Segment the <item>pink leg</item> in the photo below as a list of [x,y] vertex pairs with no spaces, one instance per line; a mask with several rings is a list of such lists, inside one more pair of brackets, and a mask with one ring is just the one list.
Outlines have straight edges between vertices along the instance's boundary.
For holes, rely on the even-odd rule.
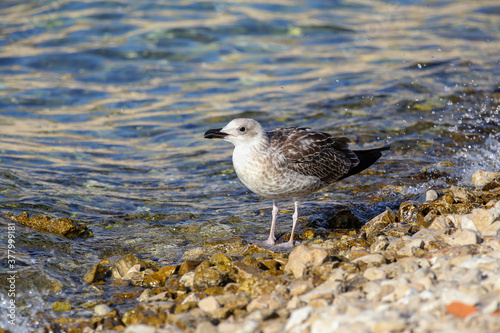
[[276,222],[279,210],[277,204],[277,200],[273,200],[272,220],[272,223],[269,238],[263,243],[266,245],[275,245],[275,238],[274,233],[275,235],[275,230]]
[[293,216],[293,221],[292,230],[291,234],[290,239],[288,242],[280,244],[278,246],[286,248],[289,248],[294,246],[294,235],[298,219],[298,210],[299,202],[298,200],[294,200],[295,210]]

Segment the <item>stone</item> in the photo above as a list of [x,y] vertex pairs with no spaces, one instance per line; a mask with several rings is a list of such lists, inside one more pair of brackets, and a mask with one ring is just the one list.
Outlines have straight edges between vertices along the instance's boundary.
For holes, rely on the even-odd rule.
[[93,283],[97,282],[104,281],[106,277],[110,277],[111,275],[111,267],[110,265],[106,265],[101,262],[92,267],[85,275],[83,278],[83,282],[86,283]]
[[381,265],[386,263],[386,258],[381,254],[375,253],[358,258],[352,261],[355,264],[359,267],[359,269],[363,270],[370,267],[376,267],[381,266]]
[[192,289],[194,288],[194,278],[195,272],[193,271],[192,271],[185,273],[178,281],[186,287]]
[[500,177],[500,172],[493,172],[482,170],[478,170],[473,173],[471,181],[473,185],[477,187],[481,187],[494,180],[499,177]]
[[443,229],[448,228],[455,227],[454,223],[447,217],[442,215],[440,215],[435,218],[429,226],[428,228],[431,229]]
[[196,328],[195,333],[217,333],[217,326],[216,326],[209,321],[204,321],[200,323],[199,323],[197,327]]
[[396,219],[396,215],[388,208],[384,212],[375,217],[366,223],[360,230],[361,232],[365,232],[369,241],[373,241],[375,238],[381,234],[383,229],[390,225],[395,223]]
[[150,268],[151,264],[131,254],[121,258],[114,263],[111,268],[111,273],[112,277],[116,279],[120,279],[124,277],[129,273],[130,269],[136,265],[140,265],[141,268]]
[[322,248],[316,247],[311,247],[304,245],[299,245],[290,253],[288,262],[285,266],[285,272],[293,274],[295,278],[299,278],[307,274],[315,268],[325,262],[328,258],[328,252]]
[[216,269],[211,267],[207,267],[203,265],[198,265],[195,270],[193,281],[193,290],[202,290],[206,289],[210,287],[222,286],[226,282],[228,281],[228,275]]
[[384,235],[381,235],[376,238],[376,239],[372,244],[369,249],[373,252],[380,252],[384,250],[388,247],[390,243],[388,237]]
[[430,202],[431,202],[437,199],[438,198],[438,194],[434,189],[433,191],[432,189],[427,191],[418,198],[417,201],[421,203]]
[[198,302],[198,307],[202,310],[209,313],[212,313],[221,308],[221,306],[219,302],[216,297],[212,296],[208,296]]
[[273,293],[260,296],[250,302],[247,307],[247,311],[251,312],[257,310],[275,310],[286,306],[287,300],[282,296],[275,292],[271,292]]
[[495,209],[478,209],[480,208],[472,210],[472,221],[477,231],[482,234],[486,228],[492,224],[498,219],[500,222],[500,213]]
[[485,228],[481,236],[484,238],[499,238],[500,236],[500,221],[497,221]]
[[52,306],[52,310],[55,312],[67,312],[71,310],[72,308],[71,304],[67,302],[54,302]]
[[94,307],[94,311],[95,315],[100,316],[104,316],[110,313],[111,311],[111,310],[108,305],[104,304],[99,304]]
[[454,316],[461,318],[466,318],[471,315],[478,312],[478,310],[476,306],[466,304],[459,302],[452,302],[446,306],[446,311]]
[[230,265],[232,264],[232,260],[225,254],[223,253],[215,253],[210,259],[210,264],[214,266],[223,265]]
[[481,242],[481,238],[478,232],[474,230],[468,229],[463,229],[454,234],[452,240],[453,244],[458,246],[463,245],[478,244]]
[[180,266],[178,270],[178,274],[182,276],[183,275],[187,273],[187,272],[194,271],[198,265],[202,263],[202,261],[200,260],[185,260]]
[[455,202],[464,203],[482,203],[482,200],[475,195],[474,194],[474,193],[470,191],[465,188],[455,187],[457,186],[452,186],[449,190]]
[[156,328],[154,326],[150,326],[143,324],[135,324],[127,326],[127,327],[124,332],[127,333],[154,333],[156,332]]
[[348,209],[345,209],[338,212],[331,218],[327,220],[326,225],[327,229],[357,229],[361,228],[362,224],[360,220]]
[[387,272],[382,269],[375,267],[368,267],[363,274],[364,277],[369,280],[379,280],[387,278]]
[[275,288],[280,281],[256,276],[252,276],[244,281],[240,286],[238,290],[247,294],[250,298],[254,299],[259,296],[271,293]]
[[143,278],[143,284],[150,287],[154,288],[158,287],[163,286],[168,276],[170,276],[174,274],[178,271],[179,267],[178,265],[174,265],[172,266],[167,266],[161,267],[158,271],[151,273],[153,274],[148,275]]
[[314,311],[314,308],[310,306],[306,306],[293,311],[290,315],[290,317],[287,323],[285,328],[286,332],[291,331],[297,327],[298,327],[308,319]]
[[396,215],[398,222],[402,222],[421,227],[424,227],[426,224],[424,220],[424,214],[420,210],[416,204],[412,202],[403,202],[400,207]]
[[26,211],[17,216],[9,213],[6,213],[11,219],[21,224],[37,230],[55,234],[71,239],[80,238],[88,238],[93,237],[93,233],[86,225],[68,217],[52,218],[48,216],[38,216],[30,217]]
[[292,281],[289,286],[288,288],[291,296],[298,296],[306,293],[314,289],[314,285],[311,280],[303,280],[297,279],[293,281]]

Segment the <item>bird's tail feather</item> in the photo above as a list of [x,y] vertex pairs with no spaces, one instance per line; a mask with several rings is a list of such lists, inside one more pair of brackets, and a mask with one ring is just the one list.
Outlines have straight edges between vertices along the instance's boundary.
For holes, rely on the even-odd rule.
[[366,169],[376,162],[382,155],[382,151],[390,150],[390,146],[383,146],[385,147],[371,149],[367,150],[354,150],[353,152],[356,154],[360,161],[357,166],[349,170],[349,172],[341,178],[339,180],[343,179],[358,173]]

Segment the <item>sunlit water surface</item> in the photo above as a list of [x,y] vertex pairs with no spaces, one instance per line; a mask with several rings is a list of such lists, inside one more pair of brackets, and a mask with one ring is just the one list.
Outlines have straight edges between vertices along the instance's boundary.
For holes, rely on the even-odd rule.
[[[391,144],[392,148],[369,172],[342,182],[309,197],[301,206],[301,222],[320,218],[340,207],[349,207],[366,221],[384,209],[428,190],[454,184],[469,186],[471,173],[478,168],[500,171],[499,99],[500,57],[500,6],[497,1],[294,1],[276,0],[239,2],[197,1],[63,1],[10,1],[0,2],[0,208],[6,213],[71,217],[87,225],[94,232],[94,238],[72,240],[22,227],[16,226],[18,323],[22,329],[43,327],[35,313],[49,310],[54,301],[68,300],[74,308],[63,316],[92,316],[78,304],[106,296],[81,281],[86,271],[101,259],[133,254],[162,263],[179,262],[184,252],[216,237],[235,236],[250,239],[265,239],[269,227],[271,204],[246,190],[232,171],[230,143],[203,140],[204,131],[222,126],[234,117],[253,117],[266,128],[299,125],[350,137],[356,149]],[[291,225],[290,202],[284,202],[277,232],[288,232]],[[1,250],[7,252],[7,217],[1,216]],[[7,306],[6,283],[0,285],[0,304]],[[2,252],[4,279],[7,268],[6,256]],[[0,327],[11,328],[2,316]]]

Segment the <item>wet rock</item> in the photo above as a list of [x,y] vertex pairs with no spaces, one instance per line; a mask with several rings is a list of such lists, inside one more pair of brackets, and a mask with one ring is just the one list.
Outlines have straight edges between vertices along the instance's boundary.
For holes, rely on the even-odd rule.
[[500,172],[495,172],[480,170],[478,170],[473,173],[471,181],[474,186],[480,187],[484,186],[488,183],[500,177]]
[[232,263],[232,261],[226,254],[222,253],[215,253],[210,259],[210,264],[214,266],[221,265],[231,265]]
[[155,287],[159,287],[164,285],[167,278],[178,271],[179,267],[178,265],[174,265],[172,266],[165,266],[160,268],[157,272],[153,272],[153,273],[143,278],[143,284],[147,286],[155,288]]
[[211,249],[215,252],[220,252],[228,254],[235,254],[241,252],[249,243],[245,240],[240,238],[234,237],[227,237],[229,238],[224,238],[211,240],[204,243],[202,247]]
[[104,304],[99,304],[94,307],[94,313],[98,316],[104,316],[110,313],[111,311],[111,310],[108,305]]
[[185,260],[196,261],[200,261],[207,260],[213,255],[218,252],[217,250],[210,248],[202,247],[198,247],[193,249],[189,250],[184,253],[183,258]]
[[83,278],[83,282],[86,283],[94,283],[104,281],[105,279],[106,278],[111,276],[111,268],[109,260],[105,261],[102,261],[94,266],[87,272]]
[[327,220],[326,225],[327,229],[357,229],[361,228],[362,224],[360,220],[348,209],[346,209],[338,212],[331,218]]
[[307,274],[314,268],[320,265],[327,260],[328,256],[328,252],[321,248],[315,247],[311,247],[304,245],[299,245],[290,253],[288,262],[285,266],[285,272],[291,273],[296,277],[294,278],[299,278]]
[[425,227],[426,225],[423,213],[419,209],[415,203],[409,202],[405,202],[401,204],[401,205],[396,215],[398,221],[401,222],[407,223],[421,227]]
[[439,195],[438,194],[435,190],[429,190],[427,191],[416,200],[420,203],[422,203],[431,202],[437,199]]
[[10,218],[19,223],[34,229],[59,235],[70,239],[79,238],[86,238],[93,237],[92,231],[85,225],[73,219],[65,217],[59,218],[53,218],[46,216],[38,216],[30,217],[26,211],[17,216],[9,213],[6,213]]
[[280,284],[282,281],[278,279],[274,278],[267,277],[265,278],[257,276],[252,276],[244,281],[239,288],[239,291],[246,293],[249,297],[253,299],[260,296],[271,293],[275,289],[276,285]]
[[464,203],[483,203],[483,200],[475,195],[473,192],[465,188],[455,187],[457,186],[452,186],[450,189],[445,191],[445,193],[450,193],[453,198],[455,202]]
[[185,260],[180,266],[178,272],[179,275],[183,275],[187,273],[187,272],[194,271],[198,265],[202,263],[204,261],[200,260]]
[[67,312],[71,310],[71,304],[67,302],[54,302],[52,306],[52,310],[55,312]]
[[170,312],[173,308],[174,304],[170,302],[156,302],[152,303],[140,303],[140,305],[135,308],[124,313],[122,319],[123,322],[126,326],[142,324],[154,327],[159,327],[165,324]]
[[136,265],[138,265],[142,268],[148,268],[157,269],[157,267],[154,263],[140,259],[133,255],[128,255],[116,261],[112,266],[111,271],[112,277],[116,279],[120,279],[126,276],[129,271]]
[[228,281],[228,275],[221,271],[211,267],[207,267],[203,265],[198,265],[195,271],[193,282],[193,288],[196,290],[203,290],[212,287],[222,286],[226,282]]
[[378,236],[382,234],[382,230],[388,226],[396,222],[396,215],[388,207],[387,210],[375,217],[369,221],[361,228],[361,232],[366,232],[367,238],[371,243]]
[[386,235],[381,235],[377,237],[370,247],[370,250],[373,252],[380,252],[388,248],[390,242],[389,241]]

